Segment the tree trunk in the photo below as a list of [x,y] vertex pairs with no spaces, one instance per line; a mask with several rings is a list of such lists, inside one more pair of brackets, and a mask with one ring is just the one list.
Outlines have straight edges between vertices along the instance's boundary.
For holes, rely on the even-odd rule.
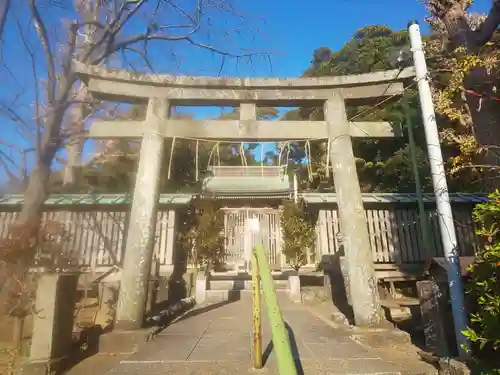
[[51,172],[51,167],[60,143],[60,133],[64,111],[62,108],[56,109],[49,108],[48,111],[52,111],[52,114],[48,115],[44,123],[42,139],[39,147],[37,147],[35,165],[29,176],[28,185],[24,194],[24,200],[18,221],[19,224],[30,224],[39,227],[40,222],[43,209],[43,204],[50,192],[49,187]]
[[[0,302],[2,306],[0,313],[17,314],[25,312],[26,304],[22,304],[23,298],[27,298],[26,291],[22,286],[26,284],[29,267],[33,264],[37,242],[39,238],[43,209],[43,204],[49,194],[49,183],[51,171],[51,165],[59,146],[57,140],[61,125],[64,110],[55,110],[51,115],[47,116],[43,129],[43,137],[37,150],[35,164],[30,174],[20,214],[16,223],[16,228],[11,227],[8,229],[10,237],[9,248],[3,249],[11,254],[17,253],[14,257],[8,256],[0,269]],[[8,306],[18,306],[12,309]],[[7,307],[7,311],[2,310]]]
[[51,170],[50,165],[42,164],[33,169],[28,180],[28,186],[24,195],[24,200],[19,218],[19,222],[22,224],[38,220],[41,216],[43,203],[47,198],[49,194],[49,182]]
[[[479,27],[472,28],[468,17],[467,10],[470,5],[467,1],[454,0],[445,4],[439,0],[428,0],[427,5],[434,19],[442,21],[447,33],[448,48],[453,49],[461,46],[467,49],[472,54],[477,53],[483,45],[491,39],[500,21],[500,0],[494,0],[487,18]],[[500,145],[500,138],[499,103],[489,99],[484,99],[467,94],[467,103],[470,109],[473,125],[473,132],[479,147],[497,146],[497,148],[491,147],[479,157],[479,164],[492,167],[486,169],[484,181],[485,188],[489,190],[500,188],[500,179],[499,175],[500,159],[498,145]],[[476,67],[471,70],[464,80],[464,87],[487,96],[495,96],[493,83],[495,79],[483,67]]]
[[[489,191],[496,189],[500,189],[500,148],[500,120],[499,122],[500,107],[499,102],[492,100],[479,98],[473,95],[467,95],[467,101],[471,114],[474,126],[474,131],[476,139],[480,147],[485,146],[486,148],[485,153],[479,157],[479,163],[483,165],[494,167],[484,173],[485,177],[483,180],[485,188]],[[493,90],[492,79],[484,68],[474,68],[466,78],[464,84],[465,88],[469,89],[488,96],[496,96]]]

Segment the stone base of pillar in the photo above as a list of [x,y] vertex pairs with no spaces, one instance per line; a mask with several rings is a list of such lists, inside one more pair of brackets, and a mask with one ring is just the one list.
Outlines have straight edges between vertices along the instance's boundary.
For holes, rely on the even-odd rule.
[[288,278],[288,293],[287,293],[290,300],[295,303],[301,303],[302,301],[301,288],[301,284],[299,275],[290,275]]
[[206,291],[208,290],[209,286],[209,278],[201,272],[196,279],[195,292],[195,296],[196,304],[203,304],[206,300]]
[[39,313],[33,317],[33,329],[29,360],[24,373],[37,373],[37,368],[42,367],[45,369],[49,364],[54,366],[68,356],[71,347],[74,316],[79,275],[78,273],[68,274],[48,273],[40,276],[37,283],[36,302],[35,310]]
[[113,326],[115,318],[119,287],[119,282],[102,282],[100,286],[100,294],[101,292],[100,301],[101,305],[95,319],[95,324],[101,326],[104,330],[108,329]]
[[[425,344],[427,350],[441,357],[449,357],[451,353],[449,344],[449,340],[446,333],[447,319],[449,319],[449,312],[447,308],[448,301],[447,297],[437,283],[431,280],[424,280],[416,282],[420,305],[422,322],[424,327]],[[453,329],[449,329],[450,333],[453,334]]]
[[[196,286],[195,273],[191,272],[187,272],[182,275],[183,282],[184,280],[185,296],[187,297],[191,296],[192,292],[196,289]],[[207,285],[206,289],[208,289],[208,279],[207,281]]]

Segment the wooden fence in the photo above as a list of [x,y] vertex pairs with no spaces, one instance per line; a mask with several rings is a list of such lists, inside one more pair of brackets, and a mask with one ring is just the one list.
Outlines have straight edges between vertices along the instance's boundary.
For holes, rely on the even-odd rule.
[[[118,265],[122,262],[124,247],[125,230],[129,214],[123,210],[114,209],[113,211],[103,210],[74,210],[48,211],[43,214],[43,219],[56,221],[64,225],[67,236],[61,243],[64,261],[84,267],[96,268],[106,266]],[[160,210],[157,217],[156,234],[154,249],[155,256],[160,265],[166,265],[171,264],[174,231],[175,211],[171,210]],[[6,238],[8,230],[8,226],[16,221],[19,212],[0,212],[0,238]],[[171,235],[171,241],[166,240]]]
[[[416,207],[388,207],[381,204],[377,206],[373,205],[365,209],[371,245],[373,252],[373,261],[378,264],[412,264],[425,262],[428,257],[438,257],[443,256],[443,251],[437,215],[435,209],[428,208],[425,213],[428,218],[431,235],[432,248],[427,250],[422,242],[418,211]],[[318,215],[315,259],[320,259],[323,254],[334,254],[340,251],[339,235],[341,234],[338,213],[335,207],[331,209],[321,209]],[[459,252],[460,256],[474,255],[478,245],[477,238],[474,233],[474,225],[472,219],[472,205],[464,204],[454,205],[453,212]]]
[[[126,208],[116,206],[88,208],[78,206],[70,209],[62,208],[46,211],[43,218],[62,222],[69,234],[68,241],[63,244],[65,257],[71,260],[73,264],[94,268],[121,264],[124,250],[124,233],[128,216]],[[366,206],[366,212],[374,262],[379,264],[396,263],[423,263],[428,256],[443,256],[437,217],[434,209],[430,208],[427,213],[430,219],[433,247],[426,254],[420,235],[418,212],[415,205],[401,205],[394,207],[382,203]],[[340,232],[338,213],[335,207],[318,206],[317,238],[315,252],[309,256],[309,263],[313,265],[320,261],[323,254],[336,254],[340,249],[337,236]],[[162,266],[168,266],[172,264],[175,239],[175,210],[162,207],[158,213],[158,218],[154,251],[158,263]],[[460,255],[473,255],[478,245],[471,216],[472,204],[455,204],[454,209],[454,217]],[[18,213],[11,211],[0,212],[0,238],[6,237],[8,225],[16,220]],[[278,262],[280,249],[276,248],[274,262]],[[282,238],[278,234],[268,233],[273,238]],[[273,230],[279,231],[279,226],[273,225]]]

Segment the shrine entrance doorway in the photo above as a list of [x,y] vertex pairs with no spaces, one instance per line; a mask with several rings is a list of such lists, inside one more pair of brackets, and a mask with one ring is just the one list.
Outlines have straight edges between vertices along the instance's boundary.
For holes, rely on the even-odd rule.
[[[225,210],[225,242],[226,264],[235,270],[241,272],[250,272],[251,268],[251,252],[256,244],[263,244],[267,251],[270,266],[272,270],[281,270],[282,266],[281,247],[281,235],[279,210],[275,208],[229,208]],[[249,218],[258,218],[261,230],[259,233],[251,233],[247,223]]]

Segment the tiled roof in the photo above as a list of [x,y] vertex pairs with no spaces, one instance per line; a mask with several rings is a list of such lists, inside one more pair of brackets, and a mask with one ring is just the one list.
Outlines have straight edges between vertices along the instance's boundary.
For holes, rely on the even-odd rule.
[[[364,203],[414,203],[418,201],[417,194],[405,193],[367,193],[362,194]],[[458,203],[480,203],[484,202],[488,199],[486,194],[458,193],[449,194],[451,202]],[[309,203],[336,203],[337,201],[336,193],[303,193],[302,195],[305,201]],[[428,203],[435,202],[435,198],[434,194],[423,194],[423,200]]]
[[[132,196],[129,194],[53,194],[45,201],[45,205],[98,205],[112,205],[129,204],[132,200]],[[160,194],[159,204],[185,204],[189,203],[193,196],[193,194]],[[24,195],[4,195],[0,197],[0,206],[14,206],[21,205],[24,200]]]
[[[131,195],[127,194],[54,194],[46,200],[45,205],[51,206],[56,205],[66,206],[69,205],[117,205],[130,204],[131,200]],[[273,192],[260,192],[255,187],[264,188],[254,181],[254,191],[244,194],[237,192],[222,194],[218,193],[214,195],[216,198],[227,199],[282,199],[288,195],[289,191]],[[368,203],[413,203],[417,202],[416,194],[385,193],[371,194],[363,194],[363,202]],[[191,193],[175,193],[173,194],[161,194],[159,200],[159,204],[168,204],[183,205],[188,204],[195,195]],[[330,203],[337,203],[336,194],[326,193],[301,193],[306,202],[313,204]],[[482,194],[465,194],[450,194],[450,200],[455,203],[481,203],[487,201],[487,196]],[[24,199],[23,195],[4,195],[0,197],[0,206],[17,206],[23,203]],[[430,194],[424,194],[424,202],[431,202],[435,201],[434,197]]]
[[224,196],[231,195],[245,196],[250,195],[288,195],[291,191],[290,182],[288,176],[225,176],[209,177],[204,180],[202,191],[208,193]]

